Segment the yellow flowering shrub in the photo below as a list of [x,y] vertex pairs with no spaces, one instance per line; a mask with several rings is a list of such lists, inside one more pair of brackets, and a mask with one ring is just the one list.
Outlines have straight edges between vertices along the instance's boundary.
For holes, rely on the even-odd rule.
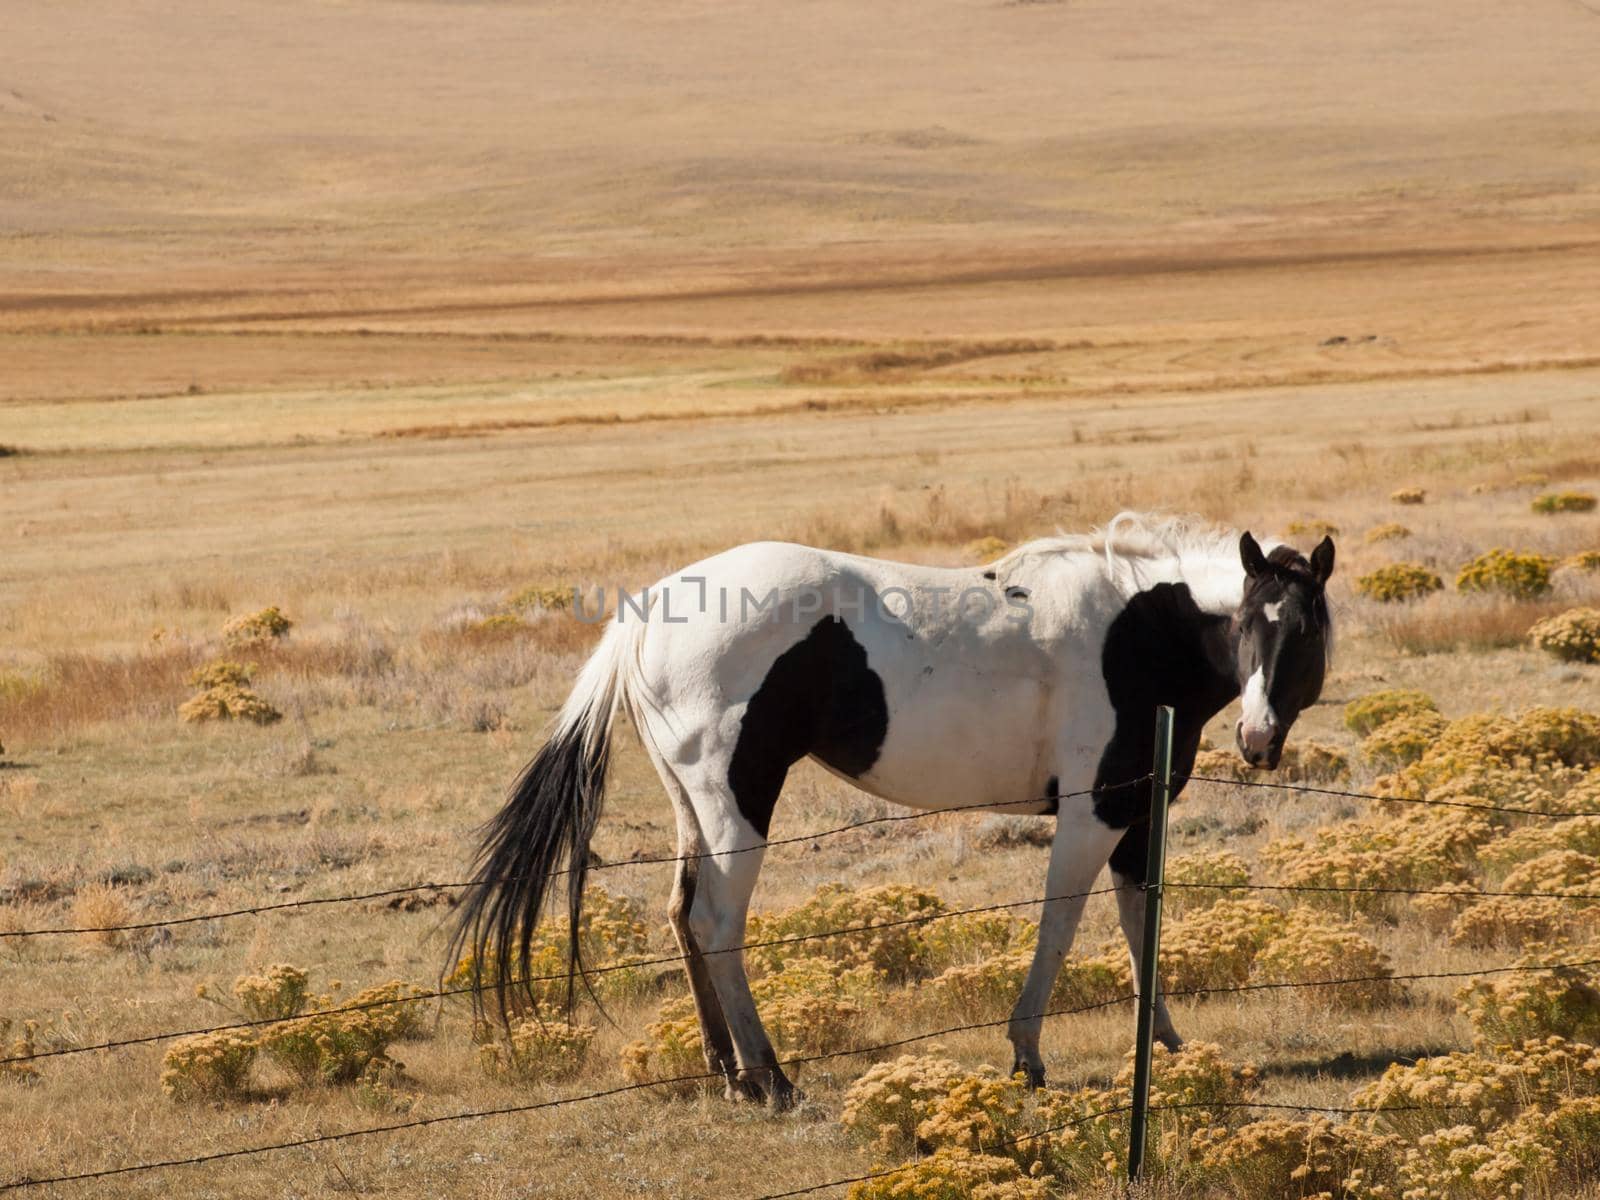
[[524,587],[512,594],[507,601],[509,607],[516,609],[534,609],[552,612],[559,612],[570,608],[573,594],[570,588],[558,585],[535,584]]
[[624,1077],[631,1083],[646,1083],[655,1080],[680,1080],[675,1083],[664,1083],[650,1090],[670,1095],[691,1096],[722,1086],[720,1079],[700,1078],[708,1073],[699,1026],[691,998],[681,998],[662,1005],[657,1020],[646,1025],[646,1039],[628,1044],[623,1048],[620,1057]]
[[[1439,798],[1441,785],[1453,784],[1492,803],[1519,804],[1510,797],[1520,790],[1537,800],[1541,792],[1547,800],[1585,782],[1584,772],[1600,763],[1600,715],[1575,708],[1532,708],[1515,717],[1498,714],[1477,714],[1449,722],[1419,757],[1392,775],[1380,779],[1376,790],[1385,795]],[[1576,772],[1563,772],[1559,768],[1578,768]],[[1571,811],[1570,807],[1556,807],[1554,811]],[[1525,806],[1543,808],[1538,802]]]
[[[1018,950],[1004,953],[979,963],[952,967],[922,986],[922,993],[940,1008],[963,1020],[974,1021],[998,1019],[1010,1011],[1016,1002],[1033,959],[1032,950]],[[1089,958],[1068,957],[1063,963],[1048,1003],[1049,1010],[1070,1009],[1110,1001],[1132,993],[1131,969],[1126,955],[1110,951]]]
[[[803,1056],[833,1053],[859,1043],[863,1013],[881,1000],[882,975],[867,963],[843,970],[835,959],[813,956],[792,959],[781,968],[752,982],[752,994],[773,1046],[783,1055]],[[691,997],[679,997],[662,1004],[656,1021],[646,1027],[647,1039],[627,1045],[621,1055],[625,1074],[633,1083],[705,1072],[703,1045]],[[705,1085],[695,1080],[669,1089],[682,1094],[693,1093]]]
[[1392,770],[1416,761],[1427,752],[1447,726],[1445,719],[1436,712],[1421,711],[1401,716],[1383,723],[1365,737],[1361,747],[1363,755],[1369,763],[1380,769]]
[[172,1044],[165,1053],[160,1083],[163,1091],[169,1098],[181,1102],[198,1100],[237,1099],[247,1094],[250,1071],[259,1050],[257,1037],[243,1031],[225,1031],[180,1039]]
[[893,1060],[874,1065],[851,1084],[846,1093],[839,1122],[853,1137],[888,1155],[910,1154],[917,1149],[917,1128],[960,1081],[969,1077],[969,1073],[956,1062],[931,1053],[919,1055],[902,1055]]
[[293,624],[276,606],[270,606],[257,612],[236,617],[228,621],[222,629],[223,640],[229,647],[242,648],[266,645],[287,635]]
[[1002,1078],[985,1073],[967,1076],[952,1083],[944,1095],[932,1100],[928,1114],[918,1123],[915,1133],[919,1144],[939,1148],[951,1147],[973,1151],[987,1151],[1017,1158],[1026,1165],[1038,1159],[1038,1148],[1026,1142],[1016,1147],[1001,1147],[1001,1143],[1017,1139],[1027,1131],[1024,1113],[1027,1090],[1020,1078]]
[[1519,865],[1507,874],[1502,883],[1502,890],[1514,892],[1600,892],[1600,858],[1570,849],[1558,849],[1549,851]]
[[1317,1117],[1296,1120],[1270,1116],[1237,1127],[1204,1127],[1193,1134],[1190,1150],[1193,1168],[1200,1179],[1226,1189],[1228,1195],[1278,1200],[1323,1200],[1330,1196],[1374,1195],[1369,1189],[1386,1184],[1392,1174],[1385,1166],[1400,1149],[1399,1139]]
[[1528,634],[1531,645],[1563,661],[1587,663],[1600,662],[1600,609],[1581,607],[1541,620],[1531,627]]
[[217,687],[232,686],[245,687],[251,682],[255,664],[243,663],[225,659],[213,661],[194,670],[187,678],[190,686],[203,690]]
[[1543,494],[1537,497],[1531,503],[1532,512],[1548,515],[1566,513],[1584,513],[1593,511],[1596,507],[1597,500],[1594,494],[1570,491]]
[[1280,909],[1253,899],[1224,899],[1172,922],[1163,932],[1161,943],[1161,970],[1166,987],[1174,992],[1242,984],[1248,980],[1257,956],[1285,927],[1285,915]]
[[1412,912],[1430,933],[1437,935],[1446,932],[1480,893],[1480,888],[1464,883],[1448,883],[1430,893],[1410,897]]
[[248,689],[226,688],[212,688],[181,704],[179,711],[180,719],[191,724],[217,720],[238,720],[260,725],[273,724],[282,719],[282,713],[261,697]]
[[977,1153],[957,1148],[943,1148],[928,1157],[896,1168],[878,1167],[885,1173],[852,1185],[848,1193],[849,1200],[1044,1200],[1054,1194],[1050,1179],[1030,1177],[1010,1158]]
[[1032,921],[1003,912],[990,913],[969,913],[928,922],[921,926],[923,945],[921,958],[926,970],[931,972],[962,964],[978,963],[1011,950],[1031,948],[1037,940],[1037,925]]
[[[1296,835],[1279,839],[1263,848],[1259,857],[1275,883],[1290,887],[1375,889],[1382,888],[1428,888],[1467,881],[1474,873],[1477,848],[1492,836],[1493,826],[1485,815],[1464,809],[1411,807],[1396,818],[1374,817],[1317,830],[1310,841]],[[1378,891],[1311,891],[1302,896],[1305,904],[1347,912],[1377,913],[1391,910],[1396,902],[1394,896]]]
[[1385,689],[1364,695],[1347,703],[1342,713],[1345,726],[1359,736],[1365,737],[1380,727],[1398,719],[1422,713],[1438,713],[1438,707],[1435,701],[1424,692],[1413,689]]
[[1367,1120],[1372,1128],[1414,1138],[1432,1130],[1470,1119],[1486,1127],[1509,1120],[1525,1107],[1554,1104],[1567,1095],[1593,1095],[1600,1090],[1600,1049],[1553,1036],[1499,1049],[1493,1054],[1462,1051],[1389,1066],[1381,1078],[1357,1090],[1350,1099],[1351,1106],[1372,1111]]
[[479,1046],[479,1064],[488,1076],[501,1079],[531,1081],[560,1081],[576,1075],[584,1066],[589,1048],[596,1031],[593,1026],[525,1019],[514,1023],[502,1036]]
[[1326,520],[1318,519],[1297,519],[1289,522],[1284,531],[1290,536],[1318,539],[1325,537],[1337,537],[1340,532],[1339,528]]
[[1281,934],[1263,948],[1257,958],[1256,969],[1261,978],[1274,982],[1312,983],[1338,979],[1360,979],[1364,982],[1312,989],[1303,994],[1314,1003],[1336,1008],[1362,1010],[1400,1002],[1407,996],[1404,984],[1389,978],[1394,973],[1387,957],[1375,944],[1352,927],[1305,907],[1289,911]]
[[[1549,969],[1481,978],[1462,988],[1457,995],[1459,1011],[1470,1019],[1480,1044],[1498,1046],[1555,1036],[1592,1044],[1600,1041],[1600,977],[1593,969],[1558,966]],[[1518,960],[1518,965],[1539,966],[1552,961],[1548,956],[1530,955]]]
[[311,998],[308,973],[289,964],[276,964],[260,974],[240,976],[235,981],[233,993],[245,1014],[253,1020],[285,1019],[301,1013]]
[[1210,749],[1202,749],[1197,752],[1192,771],[1193,775],[1205,778],[1229,780],[1242,780],[1252,775],[1252,771],[1244,764],[1237,753],[1228,750]]
[[1409,1200],[1476,1200],[1481,1197],[1519,1197],[1525,1194],[1530,1183],[1555,1164],[1555,1151],[1542,1137],[1542,1123],[1535,1113],[1526,1118],[1485,1132],[1469,1124],[1458,1124],[1420,1135],[1414,1145],[1405,1147],[1396,1165],[1399,1194]]
[[1600,550],[1588,550],[1576,553],[1568,557],[1562,564],[1565,568],[1586,572],[1600,572]]
[[1378,525],[1368,530],[1364,536],[1364,541],[1368,544],[1376,544],[1388,541],[1401,540],[1412,536],[1412,531],[1407,527],[1397,522],[1386,522]]
[[1600,859],[1600,816],[1576,816],[1563,820],[1538,822],[1520,829],[1512,830],[1483,847],[1479,856],[1486,866],[1503,873],[1517,864],[1536,858],[1551,851],[1569,850]]
[[1221,850],[1209,851],[1202,850],[1175,856],[1166,863],[1165,878],[1170,887],[1163,893],[1163,916],[1173,918],[1210,905],[1221,899],[1236,898],[1245,894],[1240,885],[1249,883],[1249,870],[1242,858],[1230,851]]
[[260,1050],[303,1082],[350,1083],[360,1078],[373,1063],[389,1064],[388,1049],[391,1043],[414,1030],[419,1019],[415,1004],[403,1003],[401,996],[417,992],[396,980],[384,986],[364,991],[340,1006],[331,994],[311,998],[303,1015],[261,1031]]
[[1542,897],[1513,897],[1495,896],[1482,899],[1462,909],[1449,926],[1449,944],[1483,950],[1501,947],[1513,947],[1542,942],[1555,944],[1566,943],[1577,933],[1591,926],[1600,909],[1574,901]]
[[[1259,1086],[1257,1068],[1250,1063],[1235,1064],[1226,1058],[1216,1043],[1188,1042],[1175,1053],[1156,1043],[1152,1060],[1150,1095],[1151,1110],[1170,1107],[1171,1111],[1151,1115],[1158,1129],[1165,1156],[1170,1159],[1179,1145],[1186,1144],[1193,1131],[1206,1126],[1241,1124],[1250,1111],[1242,1107],[1255,1096]],[[1131,1101],[1135,1057],[1131,1051],[1113,1082],[1110,1095],[1123,1105]]]
[[1456,589],[1461,592],[1499,593],[1520,599],[1537,597],[1551,591],[1550,574],[1556,561],[1540,554],[1515,552],[1504,548],[1495,548],[1471,560],[1460,568],[1456,580]]
[[[27,1060],[38,1053],[37,1040],[39,1025],[37,1021],[29,1020],[18,1023],[12,1018],[0,1018],[0,1055],[6,1058]],[[17,1061],[0,1064],[0,1082],[36,1082],[40,1077],[38,1070],[26,1061]]]
[[1376,601],[1387,603],[1411,601],[1443,589],[1443,582],[1437,573],[1420,564],[1409,562],[1397,562],[1380,567],[1357,578],[1355,588],[1359,594]]
[[851,965],[869,965],[896,981],[925,976],[930,968],[928,921],[888,924],[945,912],[947,905],[932,891],[910,885],[890,884],[854,890],[839,884],[824,884],[806,902],[782,912],[751,915],[747,929],[747,943],[882,925],[889,926],[820,938],[813,941],[758,947],[745,955],[753,973],[779,970],[790,958],[822,955]]
[[1405,505],[1418,505],[1424,503],[1426,496],[1425,490],[1419,487],[1403,487],[1391,493],[1390,498],[1394,503]]

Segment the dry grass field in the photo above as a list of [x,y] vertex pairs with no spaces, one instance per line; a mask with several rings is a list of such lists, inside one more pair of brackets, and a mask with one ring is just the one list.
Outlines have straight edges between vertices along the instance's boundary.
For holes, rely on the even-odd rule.
[[[1338,527],[1336,670],[1293,738],[1339,749],[1357,791],[1391,772],[1343,721],[1346,703],[1381,689],[1420,688],[1451,718],[1539,706],[1600,711],[1600,666],[1552,659],[1527,642],[1536,620],[1600,601],[1600,575],[1566,566],[1533,598],[1457,594],[1456,569],[1497,545],[1565,561],[1600,546],[1595,513],[1535,514],[1539,494],[1600,491],[1600,16],[1580,1],[1310,4],[1044,2],[531,4],[478,0],[138,0],[112,5],[10,0],[0,96],[0,930],[123,923],[464,878],[475,838],[566,693],[594,630],[515,597],[528,588],[633,585],[744,539],[781,538],[927,562],[975,562],[979,543],[1087,527],[1126,507],[1190,512],[1310,546],[1316,521]],[[637,1091],[565,1106],[14,1194],[68,1196],[755,1197],[902,1162],[841,1126],[848,1089],[877,1059],[865,1054],[802,1067],[809,1102],[795,1114]],[[39,1060],[35,1077],[0,1066],[0,1184],[604,1091],[626,1083],[621,1054],[685,988],[660,967],[618,989],[575,1076],[518,1081],[484,1071],[465,1002],[426,1003],[383,1080],[309,1084],[263,1056],[241,1097],[180,1103],[161,1090],[165,1042]],[[445,963],[448,893],[299,909],[108,936],[0,938],[0,1021],[44,1051],[232,1021],[234,979],[288,962],[344,996],[396,979],[433,989]],[[1459,979],[1433,979],[1355,1010],[1316,990],[1175,999],[1180,1030],[1259,1070],[1257,1099],[1340,1107],[1394,1064],[1473,1047]],[[755,904],[776,913],[829,883],[928,887],[954,908],[1026,900],[1043,886],[1041,821],[952,814],[773,850]],[[1259,880],[1287,878],[1284,839],[1355,836],[1367,802],[1198,784],[1174,812],[1173,855],[1229,851]],[[1556,929],[1455,940],[1435,909],[1400,902],[1333,912],[1402,975],[1513,963],[1536,935],[1593,958],[1595,908]],[[626,731],[596,852],[607,861],[672,852],[671,809]],[[1044,1049],[1055,1085],[1109,1087],[1132,1043],[1126,1008],[1048,1021]],[[854,1013],[842,1045],[865,1045],[974,1019],[930,978],[895,984]],[[246,662],[276,724],[180,722],[193,671],[220,658]],[[785,838],[885,811],[821,771],[796,771],[772,833]],[[1440,880],[1497,888],[1516,867],[1514,820],[1475,833]],[[604,887],[641,905],[649,954],[669,953],[662,865],[606,871]],[[1360,596],[1355,579],[1396,560],[1435,570],[1444,590],[1408,604]],[[1001,1028],[906,1047],[976,1068],[1010,1061]],[[1526,1159],[1530,1195],[1600,1195],[1570,1153],[1559,1170]],[[1161,1196],[1266,1195],[1258,1181],[1177,1173],[1151,1186]],[[286,637],[230,650],[223,625],[272,605],[294,622]],[[1114,905],[1093,900],[1076,951],[1089,959],[1115,937]],[[1419,1200],[1513,1194],[1469,1172]]]

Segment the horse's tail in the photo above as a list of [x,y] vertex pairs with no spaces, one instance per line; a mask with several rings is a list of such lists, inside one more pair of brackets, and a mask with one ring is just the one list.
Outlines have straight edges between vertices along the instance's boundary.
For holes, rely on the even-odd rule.
[[474,981],[482,985],[473,998],[481,1013],[485,988],[492,986],[500,1018],[537,1001],[533,984],[527,980],[531,943],[557,877],[565,870],[568,934],[566,1001],[570,1010],[575,979],[584,973],[579,934],[590,844],[602,810],[613,721],[638,671],[638,650],[646,625],[641,621],[612,624],[581,672],[544,746],[519,775],[502,809],[485,825],[473,883],[464,901],[451,945],[450,962],[470,954]]

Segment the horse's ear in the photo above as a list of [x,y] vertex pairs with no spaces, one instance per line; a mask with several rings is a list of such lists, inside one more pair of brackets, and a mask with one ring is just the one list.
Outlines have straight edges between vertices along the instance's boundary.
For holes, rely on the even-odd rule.
[[1319,583],[1325,584],[1333,572],[1335,560],[1335,547],[1331,537],[1325,536],[1310,554],[1309,561],[1312,572]]
[[1268,563],[1258,543],[1249,532],[1245,531],[1241,536],[1239,544],[1242,564],[1247,577],[1255,577],[1268,571]]

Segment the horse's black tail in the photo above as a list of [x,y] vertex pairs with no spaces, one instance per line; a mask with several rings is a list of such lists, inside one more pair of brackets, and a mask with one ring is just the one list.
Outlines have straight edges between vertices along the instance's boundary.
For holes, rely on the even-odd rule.
[[625,690],[625,677],[634,660],[635,632],[642,632],[643,624],[630,628],[614,625],[583,670],[549,740],[519,775],[503,808],[485,825],[473,883],[465,898],[451,945],[450,962],[470,955],[476,1010],[483,1013],[485,992],[492,990],[500,1019],[537,1004],[535,986],[527,980],[533,938],[553,889],[560,883],[565,888],[568,932],[566,1002],[571,1009],[575,981],[584,971],[579,934],[590,844],[602,811],[613,719]]

